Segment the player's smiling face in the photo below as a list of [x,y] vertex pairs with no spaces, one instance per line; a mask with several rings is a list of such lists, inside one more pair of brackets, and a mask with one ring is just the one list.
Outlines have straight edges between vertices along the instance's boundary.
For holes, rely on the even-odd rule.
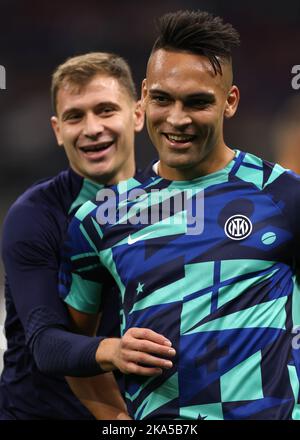
[[59,89],[57,96],[57,116],[51,118],[51,122],[57,138],[58,143],[64,147],[71,167],[80,175],[101,183],[108,183],[112,184],[130,177],[134,174],[135,169],[134,158],[134,137],[135,131],[141,131],[143,124],[143,113],[124,88],[115,78],[104,75],[95,75],[85,86],[78,88],[67,83]]
[[173,52],[160,49],[151,56],[147,71],[147,78],[143,83],[142,90],[143,106],[146,111],[147,126],[150,137],[160,155],[160,174],[167,179],[181,180],[190,179],[214,171],[223,160],[228,151],[223,139],[223,117],[231,117],[235,112],[239,97],[237,88],[231,85],[231,65],[222,64],[223,75],[215,74],[212,66],[206,57],[183,52]]

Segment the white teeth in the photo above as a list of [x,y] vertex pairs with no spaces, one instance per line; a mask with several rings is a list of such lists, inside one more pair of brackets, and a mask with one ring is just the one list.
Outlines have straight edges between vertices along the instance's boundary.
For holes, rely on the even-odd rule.
[[86,152],[92,152],[99,151],[108,147],[112,144],[113,141],[108,141],[110,142],[102,143],[101,145],[97,145],[88,147],[80,147]]
[[172,141],[179,142],[187,142],[192,140],[193,138],[193,136],[189,136],[173,135],[167,135],[168,139]]

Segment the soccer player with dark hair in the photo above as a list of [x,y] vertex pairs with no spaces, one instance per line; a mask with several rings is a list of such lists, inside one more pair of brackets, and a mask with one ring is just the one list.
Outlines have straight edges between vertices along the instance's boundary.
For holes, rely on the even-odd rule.
[[[299,228],[297,222],[300,205],[300,177],[278,165],[266,162],[254,155],[227,147],[223,134],[224,119],[234,116],[239,102],[239,90],[233,83],[231,50],[239,45],[239,33],[221,19],[200,11],[180,11],[163,16],[160,21],[160,29],[148,62],[147,75],[142,87],[142,101],[145,110],[149,135],[159,154],[159,161],[153,165],[152,175],[139,186],[135,196],[129,191],[118,207],[115,222],[105,221],[102,197],[81,207],[70,224],[66,256],[62,269],[63,293],[68,304],[82,312],[97,314],[100,308],[100,297],[90,285],[91,275],[107,269],[118,284],[123,317],[122,328],[123,338],[104,339],[97,350],[97,360],[104,369],[110,370],[131,359],[137,370],[120,368],[125,372],[138,373],[126,375],[126,398],[130,416],[137,419],[300,419],[299,395],[300,355],[294,344],[292,330],[299,322],[299,286],[296,275],[299,267]],[[165,368],[160,375],[141,376],[140,365],[155,366],[156,348],[151,340],[136,345],[136,355],[128,354],[127,347],[134,346],[127,333],[134,332],[140,327],[147,328],[170,339],[177,354],[171,368]],[[167,217],[164,202],[173,197],[174,189],[187,204],[170,203]],[[120,192],[115,188],[116,199],[120,198]]]
[[[58,271],[60,264],[62,245],[69,221],[80,206],[95,195],[106,184],[110,185],[132,177],[135,172],[134,147],[134,134],[143,128],[143,112],[137,102],[135,88],[129,66],[121,57],[108,53],[90,53],[69,59],[57,68],[52,77],[52,98],[55,115],[51,120],[59,145],[63,147],[68,158],[70,167],[53,178],[42,181],[29,188],[11,207],[5,219],[3,230],[2,252],[6,275],[5,290],[7,316],[5,327],[8,348],[4,355],[4,367],[0,382],[0,419],[91,419],[91,415],[70,390],[63,375],[92,376],[102,372],[95,360],[95,352],[101,337],[88,337],[70,332],[71,326],[67,312],[57,292]],[[115,413],[126,410],[125,406],[112,375],[110,373],[94,377],[108,406],[99,407],[104,418],[113,418]],[[117,301],[111,289],[107,304],[104,308],[104,322],[101,331],[108,336],[119,323]],[[111,285],[108,279],[107,288]]]

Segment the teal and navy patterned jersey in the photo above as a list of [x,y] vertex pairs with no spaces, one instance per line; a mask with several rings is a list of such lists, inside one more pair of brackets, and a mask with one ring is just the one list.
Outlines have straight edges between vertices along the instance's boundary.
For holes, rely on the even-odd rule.
[[[95,313],[101,308],[101,281],[108,273],[115,279],[120,292],[122,333],[132,326],[150,328],[171,340],[177,353],[172,369],[164,371],[161,376],[147,377],[132,375],[126,376],[126,397],[130,416],[140,419],[300,419],[299,383],[300,373],[300,352],[292,343],[294,326],[300,325],[300,293],[296,278],[299,256],[300,177],[281,167],[264,161],[253,155],[237,151],[235,157],[223,170],[189,181],[167,181],[154,173],[133,191],[138,182],[129,180],[124,194],[124,182],[114,189],[115,197],[106,200],[87,202],[78,211],[70,226],[65,260],[61,273],[60,289],[67,303],[82,312]],[[103,221],[115,204],[115,221]]]

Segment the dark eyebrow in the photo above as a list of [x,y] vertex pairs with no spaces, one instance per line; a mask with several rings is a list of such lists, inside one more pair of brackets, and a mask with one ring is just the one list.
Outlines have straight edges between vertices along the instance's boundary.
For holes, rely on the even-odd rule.
[[162,90],[158,89],[150,89],[149,92],[150,95],[156,95],[160,94],[158,95],[170,96],[170,94]]
[[[205,100],[211,102],[215,101],[215,96],[213,93],[207,92],[197,92],[199,93],[195,93],[188,95],[184,96],[184,100]],[[170,94],[160,89],[153,88],[155,89],[149,89],[149,93],[151,96],[158,95],[167,96],[171,96]]]
[[[98,111],[99,110],[102,108],[109,107],[111,107],[117,110],[121,108],[117,102],[109,101],[104,101],[100,102],[94,106],[94,110]],[[68,117],[74,113],[78,113],[80,114],[84,112],[85,111],[80,108],[73,107],[66,110],[62,113],[62,120],[66,120]]]
[[100,102],[94,106],[94,109],[100,109],[104,107],[112,107],[118,109],[120,108],[120,106],[118,102],[112,101],[104,101]]
[[185,96],[187,97],[185,98],[194,100],[198,99],[215,100],[215,95],[213,93],[207,92],[200,92],[198,93]]
[[82,110],[78,108],[74,107],[75,108],[70,108],[64,111],[61,116],[62,120],[66,120],[68,116],[74,113],[78,113],[82,112]]

